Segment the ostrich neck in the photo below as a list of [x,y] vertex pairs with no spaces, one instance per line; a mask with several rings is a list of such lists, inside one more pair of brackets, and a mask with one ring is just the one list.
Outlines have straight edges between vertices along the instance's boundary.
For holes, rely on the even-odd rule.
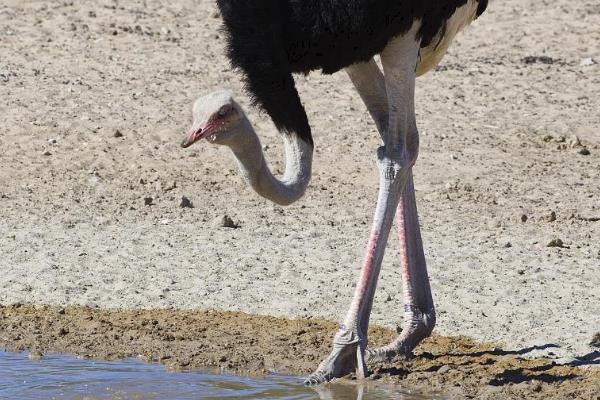
[[281,133],[284,142],[286,161],[285,173],[281,179],[276,178],[271,172],[266,162],[260,141],[249,121],[245,119],[243,123],[243,131],[240,136],[244,138],[233,146],[230,146],[237,160],[239,168],[244,178],[253,189],[260,195],[280,205],[289,205],[302,197],[311,177],[312,156],[313,150],[312,146],[302,140],[294,133]]

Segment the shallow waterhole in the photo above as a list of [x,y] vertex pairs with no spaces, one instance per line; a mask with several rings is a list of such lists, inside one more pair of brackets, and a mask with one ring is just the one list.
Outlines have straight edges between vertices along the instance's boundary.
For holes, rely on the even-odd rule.
[[306,399],[349,400],[371,400],[388,399],[421,400],[433,398],[406,393],[399,388],[376,388],[348,382],[323,385],[315,388],[303,387],[301,378],[273,374],[263,378],[258,378],[214,373],[209,371],[198,371],[170,372],[161,365],[148,363],[133,358],[115,361],[106,361],[90,359],[83,359],[61,354],[48,354],[38,359],[31,359],[28,353],[13,353],[0,351],[0,398],[15,399],[175,399],[263,399],[302,400]]

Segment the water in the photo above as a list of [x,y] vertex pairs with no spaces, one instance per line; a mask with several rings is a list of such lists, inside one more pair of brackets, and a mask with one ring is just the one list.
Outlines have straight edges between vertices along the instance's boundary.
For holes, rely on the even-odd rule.
[[377,389],[351,384],[333,384],[323,385],[315,389],[304,387],[301,378],[275,375],[262,379],[195,371],[185,372],[169,372],[161,365],[145,363],[139,360],[131,359],[116,361],[106,361],[82,359],[56,354],[45,355],[41,360],[30,360],[27,353],[9,353],[0,351],[0,399],[79,399],[83,400],[110,399],[175,399],[180,400],[195,399],[270,399],[293,400],[315,399],[338,400],[374,400],[387,399],[420,400],[433,398],[405,394],[398,389],[390,390]]

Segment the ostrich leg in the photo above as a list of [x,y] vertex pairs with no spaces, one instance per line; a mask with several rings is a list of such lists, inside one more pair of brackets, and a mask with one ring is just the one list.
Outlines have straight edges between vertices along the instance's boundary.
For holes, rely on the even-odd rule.
[[[411,168],[416,159],[418,147],[418,136],[415,128],[414,99],[415,71],[419,48],[419,43],[414,32],[414,30],[390,42],[381,55],[385,73],[385,88],[388,94],[388,113],[387,130],[383,136],[384,146],[378,149],[378,166],[380,174],[380,186],[378,200],[365,260],[350,308],[343,323],[333,339],[333,351],[319,366],[316,372],[306,379],[305,384],[318,384],[345,375],[356,368],[357,375],[362,379],[368,375],[365,357],[366,353],[368,324],[379,273],[395,211],[405,186],[409,180]],[[368,63],[364,67],[373,71],[373,65]],[[374,98],[372,94],[381,89],[376,89],[367,97]],[[372,84],[378,85],[379,81],[375,79]]]
[[[435,324],[435,311],[428,278],[418,218],[412,173],[411,168],[406,186],[401,195],[396,213],[396,219],[400,244],[400,257],[403,277],[405,310],[404,321],[404,327],[400,336],[393,342],[387,346],[381,348],[368,350],[368,361],[389,361],[397,355],[410,357],[413,349],[417,346],[420,341],[429,336]],[[364,63],[360,63],[347,68],[347,72],[375,122],[379,132],[384,139],[384,133],[387,128],[388,116],[387,96],[384,77],[374,60]],[[416,121],[414,121],[411,134],[417,136]]]
[[426,266],[422,243],[418,218],[412,173],[410,173],[396,212],[396,218],[400,243],[400,255],[403,279],[404,305],[404,322],[402,331],[398,338],[390,344],[381,348],[373,349],[368,351],[368,361],[391,361],[396,355],[408,358],[412,356],[412,351],[422,340],[430,335],[435,325],[435,311]]
[[346,68],[347,73],[368,110],[376,125],[378,132],[385,143],[385,132],[387,131],[388,119],[388,106],[386,86],[383,74],[373,58],[367,62],[354,64]]

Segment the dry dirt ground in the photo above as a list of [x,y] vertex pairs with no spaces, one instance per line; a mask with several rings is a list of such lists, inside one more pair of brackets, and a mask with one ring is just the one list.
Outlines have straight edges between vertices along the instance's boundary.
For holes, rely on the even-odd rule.
[[[361,263],[377,193],[375,154],[379,136],[344,72],[329,77],[316,73],[296,79],[314,131],[316,146],[313,180],[304,199],[287,209],[275,206],[257,196],[241,181],[229,151],[202,143],[184,151],[178,145],[189,124],[193,98],[219,87],[233,88],[242,104],[248,105],[238,77],[224,58],[215,3],[207,0],[155,1],[46,1],[0,0],[0,304],[77,304],[103,308],[217,309],[298,318],[340,319],[348,306]],[[421,152],[414,174],[427,257],[438,314],[437,334],[468,336],[529,357],[544,355],[565,362],[580,359],[585,364],[598,364],[598,351],[589,345],[600,326],[600,7],[597,0],[509,0],[492,2],[488,12],[459,37],[437,70],[419,79],[416,104],[421,135]],[[402,291],[396,242],[390,241],[371,321],[390,328],[401,325]],[[283,171],[281,141],[267,117],[249,109],[274,170]],[[236,229],[220,226],[224,215],[232,217]],[[182,196],[189,197],[195,208],[180,208]]]

